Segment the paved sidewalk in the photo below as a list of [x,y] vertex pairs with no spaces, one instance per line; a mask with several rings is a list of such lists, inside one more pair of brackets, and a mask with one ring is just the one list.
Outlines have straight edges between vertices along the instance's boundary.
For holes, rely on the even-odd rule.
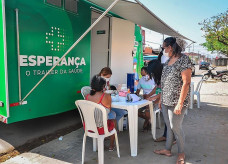
[[31,145],[36,145],[40,143],[42,144],[42,141],[39,142],[39,140],[49,140],[49,138],[55,138],[55,136],[66,134],[73,131],[77,129],[79,124],[81,123],[81,120],[79,114],[76,110],[72,110],[72,111],[65,112],[60,114],[34,119],[18,122],[10,124],[5,124],[1,122],[0,123],[0,154],[3,154],[8,153],[16,148],[17,149],[21,149],[26,150],[26,145],[29,145],[31,148]]
[[[203,83],[201,94],[201,108],[197,109],[195,104],[194,109],[188,111],[188,113],[184,120],[183,126],[186,137],[186,143],[185,147],[186,155],[186,164],[228,164],[228,158],[227,154],[228,150],[228,101],[228,83],[220,83]],[[82,145],[83,129],[80,129],[64,136],[62,140],[57,139],[34,149],[27,153],[24,153],[3,163],[6,164],[41,164],[46,163],[50,164],[54,163],[57,164],[72,163],[76,164],[81,163],[81,151]],[[146,164],[150,163],[161,164],[168,164],[176,162],[177,150],[177,145],[174,145],[172,150],[173,156],[171,157],[160,156],[153,153],[153,150],[163,148],[165,143],[158,143],[154,142],[151,135],[151,131],[147,132],[140,132],[142,126],[143,120],[139,119],[139,124],[138,157],[131,157],[130,154],[129,135],[127,130],[118,134],[120,146],[120,158],[117,157],[116,151],[112,152],[107,151],[108,141],[105,142],[105,163],[114,164],[118,163],[123,164]],[[86,164],[96,164],[98,157],[97,152],[92,152],[92,140],[88,137],[87,139],[85,161]],[[164,128],[162,128],[157,130],[157,136],[160,136],[163,132]],[[196,82],[201,78],[197,77],[192,80]]]
[[[192,163],[215,164],[215,163],[224,164],[228,163],[228,158],[227,154],[228,150],[228,120],[227,122],[228,114],[228,109],[211,106],[207,106],[203,104],[202,109],[195,109],[189,111],[184,123],[184,127],[186,136],[186,145],[187,163]],[[80,163],[81,159],[81,153],[83,130],[81,129],[68,134],[61,141],[57,139],[39,147],[27,153],[22,154],[5,162],[4,164],[33,163]],[[130,154],[128,132],[125,131],[118,134],[119,138],[121,158],[117,158],[116,151],[112,152],[105,151],[105,163],[113,164],[118,163],[130,164],[147,163],[160,163],[158,164],[176,163],[177,147],[175,144],[172,150],[174,157],[167,157],[155,155],[152,150],[163,148],[164,143],[157,143],[153,142],[150,132],[147,133],[139,132],[139,142],[138,157],[131,157]],[[97,163],[97,153],[92,151],[92,141],[89,137],[86,144],[86,156],[85,160],[87,164]],[[158,131],[161,135],[163,128]],[[108,146],[108,142],[106,142],[106,147]]]

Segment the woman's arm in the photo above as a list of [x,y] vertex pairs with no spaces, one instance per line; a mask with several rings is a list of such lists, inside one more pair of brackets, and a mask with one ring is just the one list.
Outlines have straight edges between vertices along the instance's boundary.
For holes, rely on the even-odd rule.
[[147,98],[147,100],[152,101],[154,101],[161,96],[160,95],[159,93],[158,95],[156,95],[152,97]]
[[137,89],[135,94],[138,95],[139,95],[140,91],[140,89]]
[[109,94],[105,94],[103,99],[102,100],[102,104],[106,106],[107,108],[111,109],[111,95]]
[[181,71],[182,81],[183,79],[183,84],[182,86],[180,95],[177,106],[175,108],[174,113],[177,114],[181,114],[181,112],[183,105],[185,99],[189,91],[189,89],[191,81],[191,73],[192,73],[191,69],[188,69],[184,70],[182,73]]
[[144,99],[146,99],[150,97],[156,93],[157,86],[155,86],[152,91],[148,94],[143,95]]

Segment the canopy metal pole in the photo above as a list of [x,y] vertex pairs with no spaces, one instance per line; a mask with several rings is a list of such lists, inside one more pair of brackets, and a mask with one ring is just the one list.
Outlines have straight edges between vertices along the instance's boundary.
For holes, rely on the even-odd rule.
[[196,42],[193,42],[191,43],[184,48],[187,48],[191,46],[191,45],[195,43]]
[[103,14],[88,28],[84,33],[66,52],[60,59],[42,78],[29,92],[22,100],[20,103],[21,103],[34,91],[37,87],[48,75],[64,58],[80,41],[84,38],[87,33],[89,33],[92,28],[107,14],[116,4],[119,0],[115,0]]
[[18,62],[18,81],[19,95],[19,103],[21,100],[21,83],[20,68],[20,42],[19,27],[19,10],[17,9],[15,9],[16,15],[16,26],[17,40],[17,48]]

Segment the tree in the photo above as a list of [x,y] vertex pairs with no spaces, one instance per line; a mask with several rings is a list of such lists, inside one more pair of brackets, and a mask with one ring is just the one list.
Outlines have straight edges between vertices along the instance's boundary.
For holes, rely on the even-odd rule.
[[202,22],[198,24],[203,26],[202,27],[201,30],[205,32],[204,36],[206,40],[206,42],[202,44],[205,47],[210,51],[217,51],[223,53],[223,54],[228,56],[228,9],[226,12],[219,14],[216,16],[211,17],[210,19],[206,19]]

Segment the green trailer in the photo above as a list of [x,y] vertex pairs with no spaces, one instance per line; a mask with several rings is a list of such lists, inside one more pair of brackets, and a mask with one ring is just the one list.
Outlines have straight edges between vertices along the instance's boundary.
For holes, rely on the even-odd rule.
[[[80,91],[83,86],[89,85],[91,76],[97,73],[102,67],[111,65],[111,58],[106,60],[99,66],[95,63],[92,68],[92,58],[97,58],[98,56],[91,57],[92,45],[93,40],[91,33],[85,36],[69,53],[50,73],[24,101],[23,99],[37,83],[63,55],[71,46],[87,29],[91,24],[93,16],[104,10],[98,6],[85,1],[65,0],[34,0],[30,1],[24,0],[13,0],[7,1],[1,0],[1,19],[0,52],[0,119],[5,123],[11,123],[24,120],[56,114],[75,109],[75,100],[82,98]],[[111,30],[109,26],[107,30],[96,30],[97,38]],[[109,24],[111,17],[117,18],[120,16],[110,13],[106,15]],[[110,32],[106,42],[110,42]],[[107,45],[107,49],[110,49],[110,45]],[[133,61],[130,66],[133,68]]]
[[[80,91],[83,86],[89,85],[91,77],[99,72],[102,67],[109,66],[113,71],[113,76],[110,82],[114,84],[126,83],[126,73],[133,73],[133,55],[135,39],[140,38],[140,32],[138,28],[135,24],[139,24],[150,29],[169,35],[173,34],[180,35],[173,30],[158,18],[137,0],[135,3],[127,1],[119,1],[115,7],[113,7],[118,0],[104,0],[106,1],[95,0],[1,0],[0,7],[0,95],[0,120],[7,124],[19,121],[31,119],[56,114],[75,109],[75,100],[82,99]],[[113,3],[111,12],[106,12],[102,14],[106,8],[111,9],[109,5]],[[151,18],[151,22],[142,19]],[[103,17],[98,24],[101,14]],[[141,44],[138,48],[140,52]],[[139,62],[137,70],[140,66]]]
[[1,7],[1,26],[0,37],[1,41],[0,68],[0,100],[1,102],[0,113],[3,122],[8,123],[40,117],[59,113],[71,110],[75,108],[74,100],[81,98],[81,95],[76,93],[85,85],[89,85],[90,73],[90,35],[87,35],[69,54],[50,74],[22,104],[19,103],[21,100],[29,91],[45,74],[53,65],[85,30],[90,26],[91,22],[90,5],[78,2],[75,9],[62,5],[58,6],[48,1],[36,0],[29,1],[25,0],[16,0],[6,1],[2,0]]

